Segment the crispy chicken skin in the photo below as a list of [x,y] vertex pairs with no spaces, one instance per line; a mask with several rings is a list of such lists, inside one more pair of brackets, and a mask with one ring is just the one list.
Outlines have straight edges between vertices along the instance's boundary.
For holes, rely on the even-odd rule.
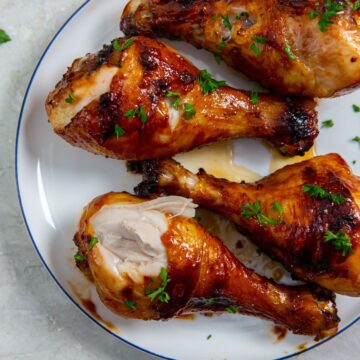
[[[238,312],[263,317],[282,325],[299,334],[313,335],[319,338],[335,333],[339,319],[332,294],[326,290],[315,287],[303,286],[290,287],[276,284],[272,281],[258,275],[243,265],[225,246],[220,240],[209,233],[194,219],[181,215],[165,214],[168,227],[160,238],[166,252],[166,268],[169,281],[164,289],[169,295],[168,302],[162,302],[158,298],[152,301],[146,294],[148,288],[156,289],[161,286],[163,280],[157,275],[152,280],[146,276],[135,282],[124,271],[117,276],[110,273],[100,248],[101,240],[99,236],[99,243],[89,250],[90,239],[95,235],[92,220],[103,207],[121,204],[140,204],[148,201],[125,193],[109,193],[95,199],[86,207],[80,220],[79,227],[74,239],[80,254],[88,256],[86,260],[77,262],[81,269],[92,276],[103,303],[117,314],[131,318],[160,320],[170,318],[185,313],[200,311],[209,311],[222,312],[228,307],[238,308]],[[133,307],[126,306],[130,301]],[[124,241],[130,240],[128,235]]]
[[[89,55],[75,61],[53,91],[49,94],[46,104],[47,113],[55,132],[71,144],[97,154],[119,159],[139,160],[168,157],[208,143],[223,139],[246,137],[264,138],[285,153],[292,155],[301,155],[311,147],[318,133],[316,105],[313,100],[284,98],[268,95],[261,95],[258,104],[252,104],[249,92],[237,90],[227,86],[220,86],[215,92],[204,95],[198,79],[199,70],[172,48],[154,39],[138,36],[131,39],[118,39],[118,47],[123,46],[129,41],[134,43],[122,51],[114,50],[113,46],[106,46],[97,54]],[[186,119],[184,104],[191,104],[197,112]],[[172,105],[177,99],[181,99],[177,109]],[[170,90],[178,94],[171,97],[167,96]]]
[[[154,193],[174,194],[190,198],[199,205],[212,210],[232,220],[244,234],[257,244],[260,249],[282,264],[299,279],[318,284],[335,292],[351,296],[360,296],[360,215],[359,211],[360,189],[360,179],[352,173],[345,161],[338,154],[330,154],[285,167],[253,184],[231,182],[209,176],[202,170],[195,176],[173,160],[149,161],[142,164],[133,164],[141,167],[144,172],[144,181],[135,190],[141,196],[148,196]],[[257,200],[261,200],[261,212],[271,218],[278,219],[279,213],[272,208],[275,201],[283,206],[283,222],[275,225],[263,224],[254,216],[247,219],[242,214],[245,203],[254,204]],[[341,230],[350,238],[353,252],[343,255],[342,251],[335,248],[334,244],[324,240],[326,230],[335,233]],[[332,194],[341,195],[347,200],[338,204],[327,198],[316,198],[303,191],[305,184],[318,185]]]
[[[348,7],[343,1],[344,9],[330,20],[334,23],[324,31],[319,31],[319,16],[310,20],[309,13],[316,8],[325,11],[324,0],[318,2],[319,6],[315,6],[315,1],[296,1],[264,0],[260,1],[238,0],[191,0],[130,0],[122,15],[121,28],[127,35],[141,34],[179,39],[189,42],[198,47],[220,54],[227,64],[256,80],[266,87],[275,89],[278,93],[314,97],[327,97],[339,94],[342,90],[355,88],[360,83],[360,11],[352,11],[352,3]],[[222,16],[228,17],[229,23],[223,20]],[[261,39],[254,41],[254,36]]]

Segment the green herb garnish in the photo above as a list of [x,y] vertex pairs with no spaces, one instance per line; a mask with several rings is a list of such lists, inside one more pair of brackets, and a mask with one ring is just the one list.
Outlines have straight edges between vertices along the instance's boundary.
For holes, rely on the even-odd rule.
[[337,204],[340,204],[346,201],[346,198],[341,195],[332,194],[321,187],[316,185],[306,184],[303,187],[303,192],[307,193],[312,197],[320,199],[328,199]]
[[360,106],[359,106],[355,104],[353,104],[352,107],[354,112],[360,112]]
[[330,0],[326,0],[324,4],[325,11],[322,12],[324,13],[319,14],[320,16],[318,23],[320,31],[325,32],[334,22],[331,20],[335,17],[336,17],[339,11],[343,10],[343,5],[335,1]]
[[74,102],[75,100],[74,94],[71,92],[70,93],[69,91],[68,96],[65,100],[66,103],[70,104]]
[[231,313],[235,313],[239,310],[238,309],[237,307],[229,306],[230,307],[226,307],[225,310]]
[[138,306],[136,302],[134,301],[126,300],[125,298],[124,303],[124,305],[130,309],[133,310],[137,309]]
[[334,124],[333,120],[329,119],[329,120],[322,121],[322,127],[321,125],[322,129],[324,127],[329,128],[334,126]]
[[125,130],[120,126],[121,125],[115,124],[115,128],[114,131],[117,138],[118,139],[121,135],[122,137],[125,133]]
[[296,58],[296,57],[293,53],[291,49],[291,47],[289,43],[287,42],[285,42],[284,46],[284,50],[288,57],[290,61],[294,61]]
[[193,105],[189,103],[184,103],[185,118],[188,120],[192,118],[196,113],[196,111]]
[[226,82],[224,81],[218,81],[212,78],[212,75],[206,70],[201,70],[199,74],[199,84],[202,88],[203,95],[207,95],[206,94],[215,92],[220,86],[226,86]]
[[232,28],[232,26],[230,22],[229,17],[228,15],[221,15],[223,25],[228,29],[231,30]]
[[180,105],[180,93],[171,91],[168,91],[167,95],[165,96],[171,98],[175,98],[171,104],[173,108],[178,109],[178,108]]
[[358,1],[356,1],[353,5],[353,10],[356,11],[360,10],[360,2]]
[[91,237],[91,240],[89,244],[88,251],[91,251],[95,245],[99,242],[97,237]]
[[207,340],[209,340],[212,336],[210,333],[207,337]]
[[79,254],[75,254],[77,255],[74,255],[74,259],[77,261],[84,261],[88,258],[87,257]]
[[128,111],[124,112],[124,116],[125,116],[132,119],[133,118],[136,116],[136,117],[140,119],[143,124],[146,123],[146,122],[148,118],[147,114],[146,114],[144,106],[141,106],[134,109],[126,110]]
[[320,13],[320,11],[316,10],[311,10],[309,14],[309,18],[312,20],[316,18]]
[[227,42],[228,38],[222,38],[222,40],[217,44],[217,48],[220,50],[223,50],[227,44]]
[[114,50],[121,51],[122,51],[128,48],[135,43],[134,39],[130,38],[129,38],[121,45],[119,44],[118,39],[115,39],[112,44],[114,49]]
[[263,214],[261,207],[261,202],[262,201],[258,200],[253,203],[254,204],[246,203],[245,204],[242,208],[241,216],[248,220],[249,219],[255,217],[257,218],[258,222],[262,225],[271,225],[275,226],[280,224],[282,223],[283,211],[283,207],[276,200],[272,205],[272,209],[279,212],[279,220],[274,220]]
[[160,301],[163,302],[168,303],[170,299],[170,295],[166,292],[165,291],[167,285],[171,280],[168,276],[167,271],[165,268],[161,268],[160,273],[159,275],[163,285],[156,290],[148,293],[147,295],[150,299],[153,302],[156,298]]
[[266,37],[260,36],[253,36],[252,38],[255,42],[260,43],[267,43],[267,41],[268,41]]
[[352,142],[353,141],[360,143],[360,137],[358,136],[354,136],[356,137],[352,138]]
[[352,164],[355,165],[357,161],[355,159],[354,161],[353,159]]
[[336,233],[330,232],[332,231],[327,230],[325,233],[325,237],[324,238],[325,242],[326,242],[330,241],[334,247],[338,250],[342,250],[342,256],[345,256],[350,253],[353,253],[351,241],[348,235],[342,230],[340,230]]
[[261,54],[261,52],[259,48],[255,43],[251,43],[249,47],[255,54],[258,58]]
[[1,44],[11,41],[11,39],[9,35],[4,31],[6,30],[0,29],[0,44]]
[[259,91],[258,87],[254,87],[256,88],[252,90],[250,96],[251,103],[255,105],[259,103]]

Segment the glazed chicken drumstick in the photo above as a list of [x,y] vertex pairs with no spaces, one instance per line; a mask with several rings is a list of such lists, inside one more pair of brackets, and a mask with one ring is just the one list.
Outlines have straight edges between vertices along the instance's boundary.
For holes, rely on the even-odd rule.
[[301,155],[312,146],[314,140],[318,133],[314,100],[283,98],[263,94],[255,101],[248,92],[224,86],[224,82],[215,81],[207,71],[200,71],[172,48],[156,40],[139,36],[115,40],[112,46],[106,46],[99,53],[76,60],[48,98],[46,104],[47,113],[55,132],[71,144],[95,153],[114,158],[138,160],[168,157],[195,147],[222,139],[246,137],[254,137],[266,139],[281,151],[291,155]]
[[231,182],[209,176],[202,170],[196,175],[186,170],[174,160],[150,161],[134,165],[142,167],[145,180],[135,190],[141,196],[148,196],[154,193],[162,193],[187,197],[193,199],[198,205],[212,210],[232,220],[238,227],[240,231],[254,241],[261,250],[282,264],[299,279],[315,283],[335,292],[352,296],[360,296],[360,214],[359,210],[360,192],[360,178],[353,174],[343,159],[338,154],[329,154],[288,166],[253,184]]
[[122,15],[121,28],[127,35],[143,34],[184,40],[219,55],[229,65],[256,80],[266,87],[273,88],[279,93],[315,97],[328,97],[347,89],[355,88],[360,83],[360,10],[354,10],[353,2],[321,0],[317,2],[313,1],[246,0],[195,0],[191,1],[171,0],[130,0]]
[[200,311],[231,311],[264,317],[284,326],[296,333],[313,335],[319,338],[335,333],[339,319],[332,294],[324,289],[301,286],[292,287],[279,285],[255,273],[246,267],[235,258],[220,240],[209,233],[193,219],[196,205],[187,199],[175,196],[164,197],[148,201],[125,193],[109,193],[95,199],[85,208],[74,240],[78,247],[78,266],[94,281],[101,299],[112,311],[120,315],[137,319],[152,320],[167,319],[185,313]]

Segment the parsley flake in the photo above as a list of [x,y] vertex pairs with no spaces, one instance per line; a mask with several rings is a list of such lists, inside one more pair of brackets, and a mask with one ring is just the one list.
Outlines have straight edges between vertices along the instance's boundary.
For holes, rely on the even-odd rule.
[[70,93],[69,91],[68,96],[65,100],[66,103],[70,104],[74,102],[75,100],[74,94],[71,92]]
[[330,119],[328,120],[322,121],[322,123],[321,127],[323,128],[326,127],[324,128],[329,128],[334,126],[334,123],[332,119]]
[[252,90],[250,96],[251,103],[255,105],[259,103],[259,89],[258,87],[254,87],[256,88]]
[[88,258],[87,257],[79,254],[75,254],[77,255],[74,255],[74,259],[77,261],[84,261]]
[[212,78],[212,75],[206,70],[201,70],[199,74],[199,84],[202,88],[203,95],[207,95],[206,94],[215,92],[220,86],[226,86],[226,82],[224,81],[218,81]]
[[342,250],[342,256],[345,256],[350,253],[353,253],[352,244],[351,245],[351,240],[347,234],[342,230],[340,230],[336,233],[330,232],[332,231],[327,230],[325,233],[325,237],[324,238],[325,242],[331,242],[333,246],[334,246],[336,250]]
[[360,137],[358,136],[354,136],[356,137],[352,138],[352,141],[360,143]]
[[279,202],[275,201],[272,205],[272,209],[275,211],[279,212],[279,221],[277,220],[272,219],[267,216],[263,214],[261,207],[261,202],[262,201],[258,200],[251,204],[247,202],[242,208],[241,216],[247,220],[254,217],[257,218],[258,221],[260,225],[271,225],[275,226],[281,224],[282,222],[283,212],[283,208],[280,204]]
[[119,137],[124,135],[125,134],[125,130],[118,124],[115,124],[115,128],[114,131],[117,138],[118,139]]
[[236,18],[238,20],[242,18],[247,18],[249,17],[249,13],[244,11],[245,12],[241,12],[238,16],[237,14]]
[[210,333],[207,337],[207,340],[209,340],[212,336]]
[[360,2],[358,1],[356,1],[353,5],[353,10],[356,11],[360,10]]
[[313,18],[318,17],[316,16],[320,15],[318,23],[320,31],[325,32],[334,22],[331,20],[335,17],[336,17],[339,11],[343,10],[344,6],[336,1],[328,0],[326,0],[323,6],[324,9],[322,13],[320,11],[316,11],[319,13],[313,13]]
[[345,202],[347,200],[344,196],[331,193],[319,186],[310,184],[305,184],[303,187],[303,192],[308,194],[312,197],[320,199],[328,199],[337,204],[341,204]]
[[188,120],[192,118],[196,113],[196,111],[193,105],[189,103],[184,103],[185,118]]
[[173,108],[178,109],[178,108],[180,105],[180,95],[181,97],[180,93],[171,91],[168,91],[167,95],[165,96],[171,98],[175,98],[175,100],[171,103],[173,104],[171,104]]
[[290,61],[294,61],[296,58],[296,57],[293,53],[291,49],[291,47],[289,43],[287,42],[285,42],[284,46],[284,50],[288,57]]
[[219,50],[223,50],[226,46],[227,44],[227,40],[230,38],[222,38],[222,39],[217,45],[217,47]]
[[357,161],[355,159],[354,161],[353,159],[352,164],[355,165]]
[[230,307],[226,307],[225,310],[228,312],[232,313],[236,313],[238,310],[238,308],[237,307],[229,306]]
[[221,15],[223,25],[228,29],[231,30],[232,28],[232,26],[230,22],[229,17],[228,15]]
[[119,44],[119,40],[117,39],[115,39],[112,43],[114,50],[121,51],[122,51],[128,48],[135,43],[134,39],[130,38],[129,38],[121,45]]
[[355,104],[353,104],[352,107],[354,112],[360,112],[360,106],[359,106]]
[[213,56],[214,54],[214,58],[217,63],[218,64],[220,65],[222,60],[222,56],[220,54],[214,53]]
[[97,237],[91,237],[91,240],[89,244],[88,251],[91,251],[98,242],[99,242]]
[[249,47],[255,54],[258,58],[261,54],[261,52],[259,48],[255,43],[251,43]]
[[0,29],[0,44],[1,44],[11,41],[11,39],[9,35],[4,31],[6,30]]
[[133,310],[137,309],[138,306],[136,302],[134,301],[129,300],[125,299],[124,301],[124,305],[130,309]]
[[170,299],[170,295],[166,292],[165,291],[167,285],[171,280],[168,276],[167,270],[165,268],[161,268],[160,273],[159,275],[162,282],[162,286],[157,289],[158,290],[153,291],[149,289],[151,291],[145,290],[149,293],[147,294],[146,294],[150,299],[152,302],[157,299],[162,302],[168,303]]
[[320,13],[320,11],[316,10],[311,10],[309,14],[309,18],[312,20],[316,18]]
[[255,42],[260,43],[267,43],[267,41],[268,41],[266,37],[260,36],[253,36],[252,38]]
[[146,114],[144,106],[141,105],[141,106],[134,109],[126,110],[128,111],[124,112],[124,116],[125,116],[132,119],[135,117],[136,117],[141,120],[142,123],[145,124],[148,118],[147,114]]

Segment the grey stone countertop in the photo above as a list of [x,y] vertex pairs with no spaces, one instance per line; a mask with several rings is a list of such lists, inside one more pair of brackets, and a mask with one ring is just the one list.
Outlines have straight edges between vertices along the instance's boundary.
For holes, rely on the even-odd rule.
[[[40,56],[57,30],[84,0],[0,0],[0,27],[6,30],[13,40],[0,46],[0,320],[0,359],[62,359],[148,359],[152,357],[127,346],[106,333],[88,319],[70,303],[57,287],[46,271],[32,246],[25,228],[18,203],[14,174],[15,137],[19,113],[24,94],[34,68]],[[304,360],[323,359],[359,359],[360,347],[360,321],[348,330],[331,341],[298,357]]]

